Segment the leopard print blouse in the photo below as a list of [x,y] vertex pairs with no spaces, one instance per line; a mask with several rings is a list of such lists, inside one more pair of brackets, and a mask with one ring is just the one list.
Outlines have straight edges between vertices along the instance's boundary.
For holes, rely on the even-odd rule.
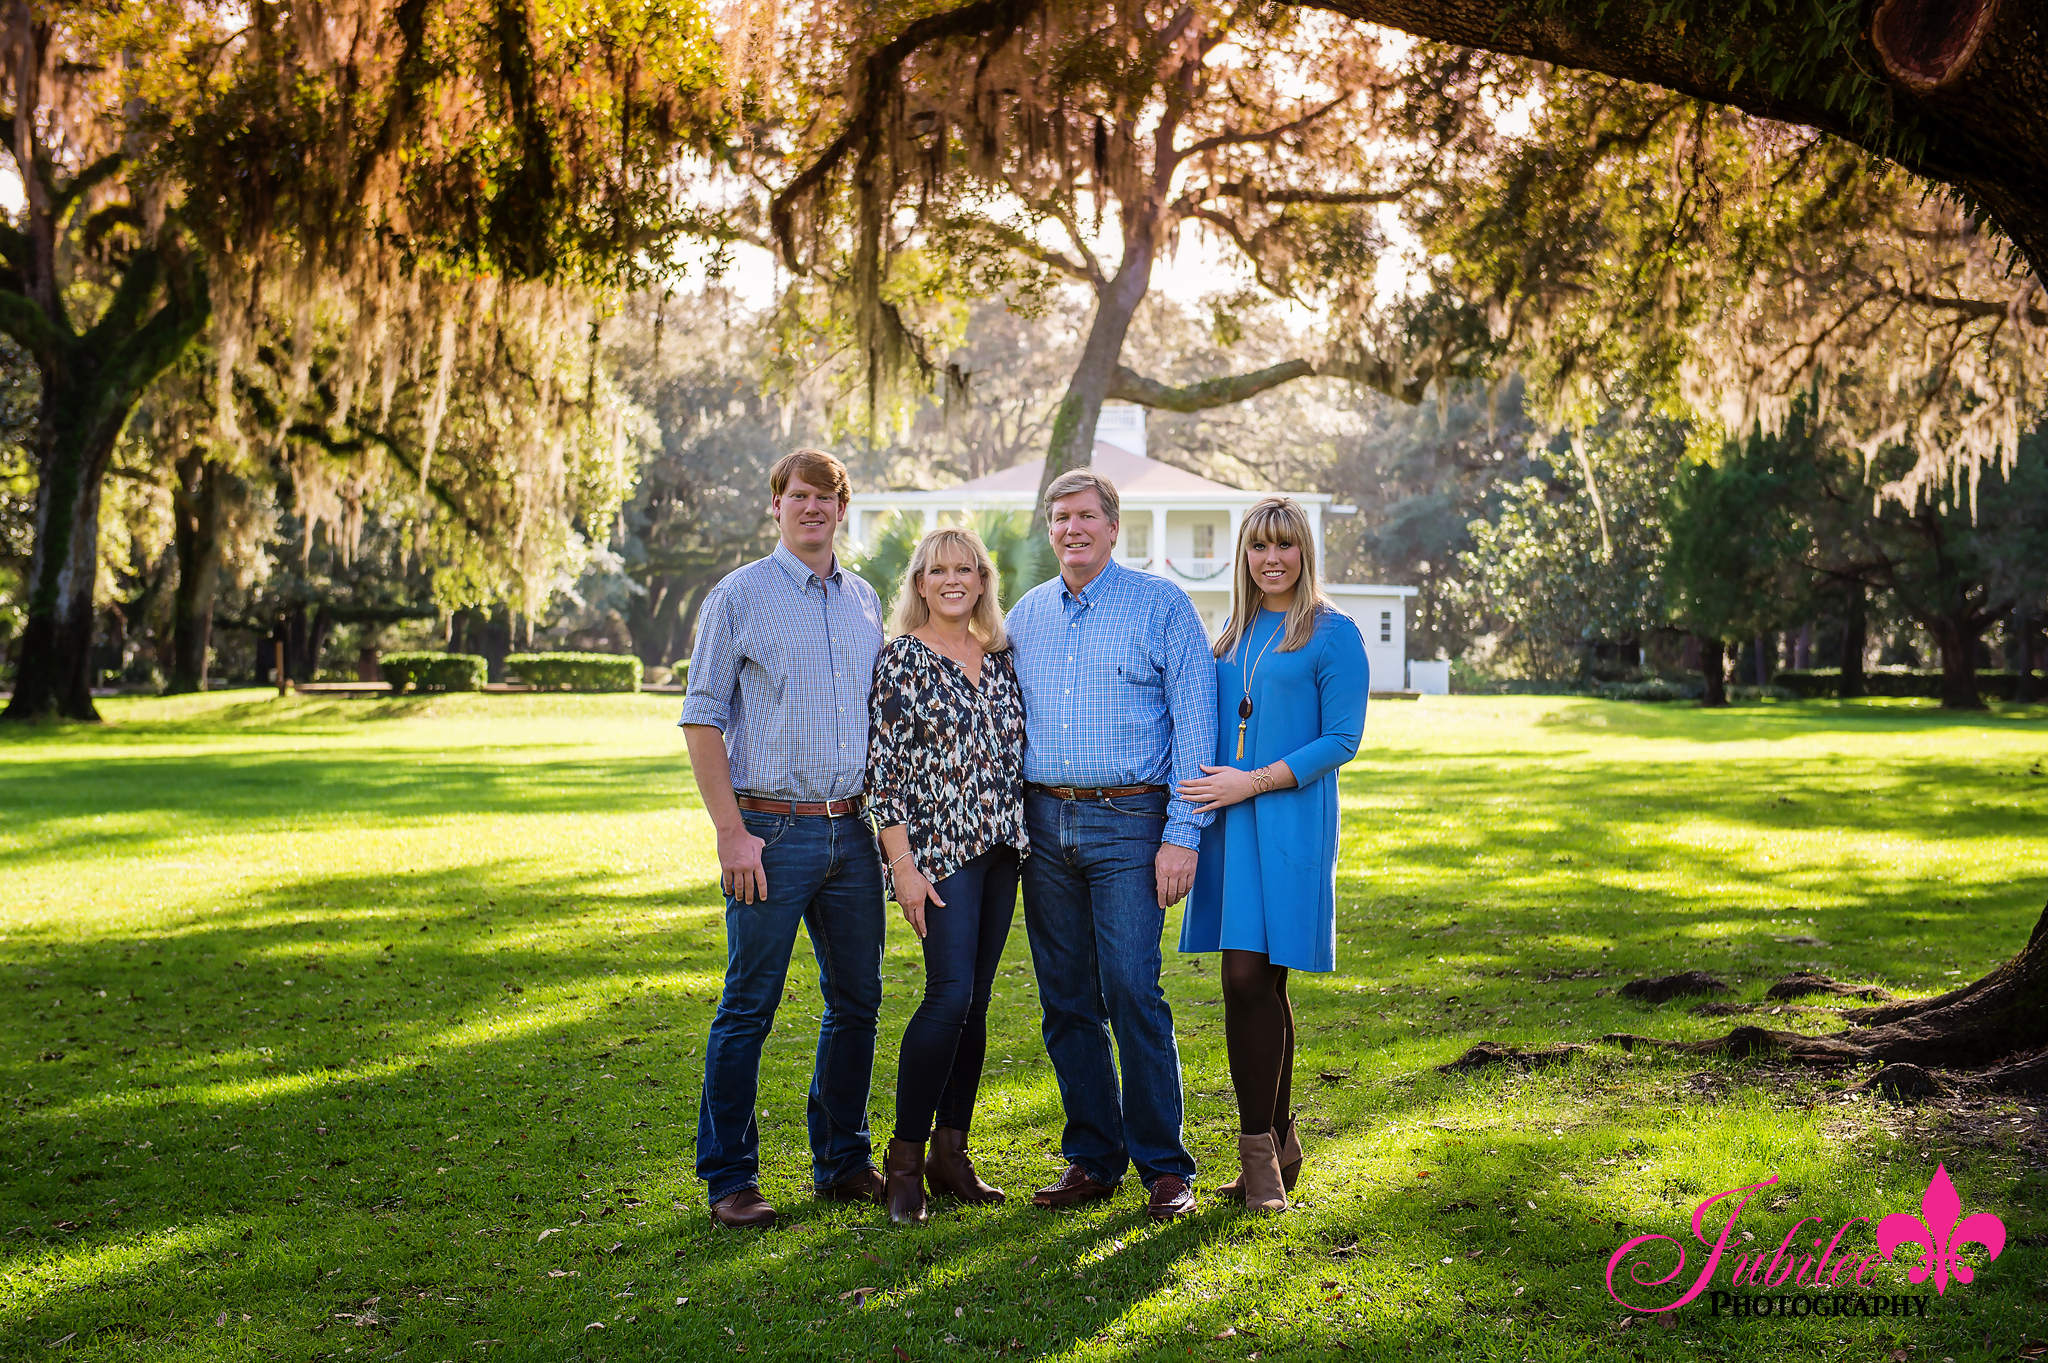
[[[1029,855],[1023,800],[1024,710],[1011,652],[1007,649],[985,655],[978,688],[957,663],[908,634],[889,641],[878,656],[870,706],[871,723],[866,790],[879,827],[907,824],[909,844],[920,872],[934,884],[997,845],[1008,844]],[[886,874],[891,899],[895,898],[893,875]]]

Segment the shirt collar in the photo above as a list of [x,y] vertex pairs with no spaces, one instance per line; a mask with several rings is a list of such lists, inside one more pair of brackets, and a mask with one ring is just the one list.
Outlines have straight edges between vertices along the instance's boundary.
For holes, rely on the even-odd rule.
[[[812,581],[818,581],[819,577],[779,540],[769,557],[780,566],[800,589],[807,588]],[[831,572],[825,576],[825,580],[839,581],[843,570],[835,555]]]
[[1073,604],[1091,605],[1100,599],[1103,590],[1113,574],[1123,571],[1112,557],[1095,577],[1077,593],[1061,578],[1063,600]]

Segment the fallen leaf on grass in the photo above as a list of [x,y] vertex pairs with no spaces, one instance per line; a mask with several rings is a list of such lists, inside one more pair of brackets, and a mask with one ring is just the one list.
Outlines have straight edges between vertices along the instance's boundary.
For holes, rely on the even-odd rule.
[[540,1233],[537,1239],[536,1244],[555,1234],[562,1233],[563,1228],[550,1228]]
[[911,1356],[899,1345],[891,1345],[892,1352],[895,1357],[903,1363],[911,1363]]
[[864,1304],[866,1297],[880,1291],[879,1287],[869,1286],[855,1288],[840,1294],[838,1299],[843,1301],[850,1298],[854,1299],[856,1305]]
[[1237,1333],[1234,1327],[1227,1326],[1213,1337],[1219,1340],[1234,1337]]
[[230,1314],[226,1311],[221,1311],[217,1317],[215,1323],[216,1327],[224,1327],[228,1320]]
[[586,1333],[593,1330],[601,1331],[607,1328],[602,1321],[590,1323],[584,1327]]
[[46,1347],[55,1348],[63,1345],[76,1337],[77,1333],[75,1331],[59,1338],[48,1341]]
[[547,1272],[548,1278],[560,1278],[580,1275],[580,1271],[552,1269]]

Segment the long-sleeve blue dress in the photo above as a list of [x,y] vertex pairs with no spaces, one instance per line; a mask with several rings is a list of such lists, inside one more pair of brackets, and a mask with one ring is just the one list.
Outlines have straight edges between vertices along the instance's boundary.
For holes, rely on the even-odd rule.
[[[1231,654],[1217,661],[1218,752],[1214,763],[1251,770],[1283,759],[1298,779],[1296,788],[1271,791],[1223,809],[1203,833],[1194,883],[1183,918],[1180,951],[1209,952],[1227,948],[1265,953],[1271,964],[1313,972],[1335,968],[1334,870],[1339,834],[1338,768],[1357,754],[1369,693],[1369,669],[1363,639],[1355,623],[1340,611],[1324,610],[1310,642],[1294,653],[1279,650],[1285,612],[1264,610]],[[1244,757],[1236,757],[1239,711],[1248,670],[1253,711],[1246,728]]]

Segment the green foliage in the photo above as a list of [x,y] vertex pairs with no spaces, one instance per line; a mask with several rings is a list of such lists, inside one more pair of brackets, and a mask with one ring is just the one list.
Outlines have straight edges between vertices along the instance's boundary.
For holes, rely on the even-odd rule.
[[1704,690],[1702,683],[1659,678],[1636,682],[1612,682],[1600,684],[1594,688],[1594,694],[1605,700],[1660,703],[1666,703],[1700,699]]
[[505,660],[506,671],[537,689],[600,692],[629,692],[639,690],[643,666],[638,656],[580,652],[511,653]]
[[[1876,667],[1865,670],[1865,693],[1873,697],[1938,699],[1942,697],[1944,678],[1942,672],[1896,667]],[[1840,672],[1838,668],[1781,669],[1772,676],[1773,686],[1801,699],[1833,699],[1839,694]],[[2016,692],[2018,677],[2014,672],[1979,671],[1976,675],[1977,690],[1989,700],[2010,701]]]
[[1809,538],[1801,515],[1818,500],[1816,437],[1809,423],[1810,401],[1801,399],[1780,435],[1754,430],[1746,440],[1728,443],[1719,462],[1696,462],[1680,471],[1666,498],[1665,521],[1670,540],[1665,566],[1668,612],[1677,626],[1711,640],[1738,640],[1778,629],[1799,618],[1811,607],[1812,579],[1803,564]]
[[1667,420],[1653,419],[1584,436],[1578,449],[1552,448],[1544,453],[1550,475],[1502,487],[1497,517],[1470,522],[1473,547],[1457,556],[1463,575],[1458,598],[1465,608],[1498,623],[1501,649],[1533,678],[1558,679],[1589,674],[1594,648],[1602,643],[1635,645],[1661,621],[1663,592],[1661,576],[1666,537],[1659,503],[1683,449],[1685,429]]
[[1048,539],[1031,532],[1031,517],[1027,514],[984,510],[976,515],[973,527],[992,557],[998,571],[1000,604],[1005,611],[1014,606],[1025,592],[1055,575],[1057,568]]
[[845,555],[844,562],[874,589],[881,601],[884,617],[888,617],[922,536],[922,523],[919,515],[898,513],[888,518],[866,549]]
[[438,652],[392,652],[379,658],[380,671],[395,693],[404,693],[410,689],[420,691],[478,691],[484,687],[488,673],[488,662],[483,656]]

